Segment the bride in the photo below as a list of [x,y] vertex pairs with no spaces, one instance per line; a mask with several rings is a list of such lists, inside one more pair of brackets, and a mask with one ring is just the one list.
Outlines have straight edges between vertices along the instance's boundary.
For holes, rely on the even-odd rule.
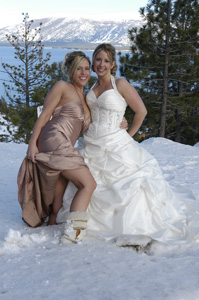
[[[153,241],[157,241],[169,245],[173,245],[197,241],[199,237],[199,203],[191,191],[183,190],[183,188],[171,187],[165,179],[156,159],[138,144],[132,137],[139,129],[147,113],[145,106],[136,91],[125,79],[113,77],[116,71],[115,50],[111,44],[100,44],[93,53],[92,68],[99,78],[87,95],[87,103],[91,112],[92,122],[83,137],[79,139],[78,148],[97,183],[97,187],[92,196],[88,209],[90,216],[87,234],[107,239],[114,239],[119,246],[130,245],[145,247]],[[71,182],[67,188],[64,196],[63,205],[57,216],[57,223],[65,222],[70,202],[76,190]],[[133,123],[129,131],[119,128],[119,127],[128,104],[135,113]]]

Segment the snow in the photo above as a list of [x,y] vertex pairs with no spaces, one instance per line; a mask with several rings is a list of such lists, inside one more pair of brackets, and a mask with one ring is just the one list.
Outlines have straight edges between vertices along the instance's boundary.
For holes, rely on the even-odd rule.
[[[170,249],[156,244],[149,254],[135,252],[131,247],[118,247],[114,243],[87,237],[79,244],[67,244],[61,245],[59,242],[63,225],[48,226],[44,225],[34,229],[27,226],[21,219],[21,209],[17,199],[17,185],[16,181],[17,173],[27,148],[26,144],[0,143],[0,271],[0,299],[5,300],[45,299],[80,300],[110,300],[114,299],[129,300],[199,300],[199,245],[175,246]],[[199,198],[199,148],[181,144],[162,138],[150,138],[140,144],[157,158],[166,177],[173,184],[179,184],[192,189]]]
[[[45,42],[57,42],[59,46],[61,41],[65,43],[87,42],[91,44],[96,42],[101,43],[105,40],[107,40],[106,36],[110,36],[109,40],[111,40],[115,44],[125,48],[129,46],[128,29],[129,29],[135,26],[139,27],[143,24],[142,20],[133,19],[129,19],[117,20],[114,18],[99,20],[91,18],[67,18],[50,18],[38,19],[34,20],[33,27],[34,28],[39,26],[40,22],[42,22],[42,40],[45,45]],[[17,25],[8,26],[0,29],[0,43],[7,43],[5,34],[10,35],[19,31],[22,24],[15,24]]]
[[5,120],[1,114],[0,115],[0,135],[9,135],[9,131],[7,130],[7,126],[8,124]]
[[[9,141],[10,139],[10,132],[8,131],[8,127],[9,129],[13,134],[17,128],[7,121],[6,120],[4,115],[0,114],[0,136],[8,137],[7,138]],[[38,109],[38,114],[39,112],[39,107]]]

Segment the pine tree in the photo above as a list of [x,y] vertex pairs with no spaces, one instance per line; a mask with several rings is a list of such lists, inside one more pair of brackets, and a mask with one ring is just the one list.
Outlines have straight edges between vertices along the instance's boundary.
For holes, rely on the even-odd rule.
[[199,4],[197,0],[191,1],[182,1],[176,0],[174,4],[171,20],[173,27],[171,39],[172,52],[170,53],[171,63],[170,77],[173,83],[171,87],[171,99],[170,104],[173,108],[172,120],[174,124],[173,129],[175,136],[175,141],[193,144],[198,141],[199,137],[199,58]]
[[28,13],[24,14],[23,24],[18,32],[10,36],[6,35],[8,41],[15,50],[15,54],[14,58],[17,60],[17,64],[13,66],[6,63],[2,63],[3,68],[10,78],[10,83],[2,83],[5,85],[8,107],[8,111],[6,115],[7,119],[17,128],[13,135],[13,141],[21,141],[28,142],[31,132],[31,130],[36,119],[36,107],[38,104],[37,100],[33,99],[32,97],[35,92],[35,88],[39,85],[45,84],[48,79],[47,71],[49,67],[48,62],[50,58],[50,53],[47,53],[45,59],[43,53],[43,46],[40,38],[42,22],[39,27],[33,29],[33,20],[28,21]]
[[199,5],[197,0],[188,0],[184,1],[180,0],[174,1],[166,0],[151,0],[145,8],[141,8],[140,11],[144,21],[144,25],[140,28],[132,28],[129,32],[129,36],[132,43],[131,49],[132,55],[128,54],[120,57],[121,66],[120,70],[122,75],[126,77],[130,82],[132,80],[137,82],[139,91],[147,107],[149,113],[146,119],[145,126],[149,132],[149,136],[160,136],[170,138],[177,141],[192,144],[196,142],[199,138],[198,117],[198,102],[199,66],[198,62],[199,58],[199,46],[198,42],[199,36]]

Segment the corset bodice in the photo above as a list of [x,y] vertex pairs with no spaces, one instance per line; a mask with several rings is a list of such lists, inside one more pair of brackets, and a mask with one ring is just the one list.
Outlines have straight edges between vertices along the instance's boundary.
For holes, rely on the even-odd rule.
[[113,88],[105,91],[97,98],[92,88],[87,95],[87,103],[90,109],[92,121],[87,132],[89,134],[93,136],[93,137],[97,137],[116,132],[116,131],[120,130],[120,124],[122,121],[126,108],[127,104],[125,100],[119,93],[116,86],[114,77],[111,75],[111,80]]

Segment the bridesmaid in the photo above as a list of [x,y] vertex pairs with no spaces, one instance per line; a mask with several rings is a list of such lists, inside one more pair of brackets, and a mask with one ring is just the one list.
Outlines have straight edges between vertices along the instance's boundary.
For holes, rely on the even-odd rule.
[[96,187],[95,181],[83,159],[74,145],[80,133],[87,129],[90,123],[90,113],[86,104],[83,90],[89,79],[90,75],[90,60],[82,51],[74,51],[66,55],[65,59],[64,68],[67,72],[70,78],[70,82],[60,81],[55,84],[45,98],[43,110],[35,124],[28,148],[27,152],[27,156],[22,163],[18,176],[18,189],[19,201],[22,208],[23,220],[28,224],[33,227],[41,225],[45,218],[49,216],[48,225],[56,224],[56,215],[62,205],[62,200],[68,181],[70,181],[77,187],[77,192],[74,196],[70,208],[70,212],[67,217],[62,242],[68,242],[69,240],[75,242],[80,240],[85,236],[88,217],[86,211],[92,194]]

